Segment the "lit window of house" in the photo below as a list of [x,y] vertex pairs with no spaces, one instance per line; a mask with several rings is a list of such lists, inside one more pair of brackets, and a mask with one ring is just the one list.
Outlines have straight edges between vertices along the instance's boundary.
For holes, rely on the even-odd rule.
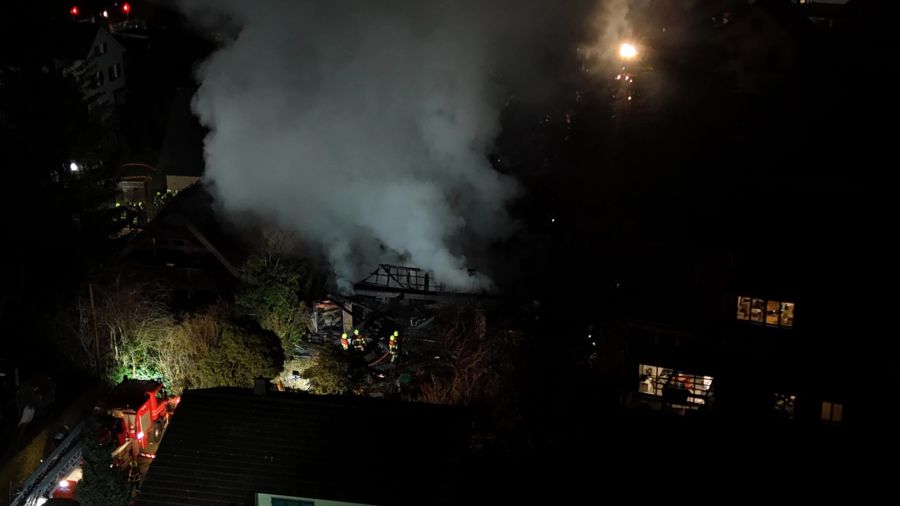
[[751,304],[751,321],[762,323],[764,318],[765,303],[765,299],[761,299],[753,298]]
[[751,301],[750,297],[743,296],[739,296],[738,299],[737,315],[737,319],[742,320],[750,320],[750,311]]
[[781,302],[781,318],[780,325],[783,327],[792,327],[794,318],[794,303],[790,302]]
[[793,419],[794,417],[796,401],[796,396],[794,395],[775,393],[774,396],[774,411],[779,415],[787,419]]
[[660,367],[647,365],[640,365],[639,368],[640,379],[639,392],[647,394],[661,396],[662,394],[662,383],[660,382],[662,371]]
[[751,321],[769,326],[773,326],[789,328],[793,326],[795,304],[791,302],[753,298],[746,296],[739,296],[737,299],[737,314],[736,316],[738,320]]
[[706,399],[710,397],[713,380],[712,376],[696,375],[658,366],[639,364],[639,392],[655,396],[663,396],[665,390],[674,389],[686,394],[687,402],[700,405],[706,404]]
[[780,315],[780,311],[781,305],[779,301],[775,301],[769,300],[766,305],[766,309],[765,324],[772,326],[777,326],[779,323]]
[[840,423],[842,419],[843,404],[826,401],[822,402],[821,418],[823,421],[835,423]]

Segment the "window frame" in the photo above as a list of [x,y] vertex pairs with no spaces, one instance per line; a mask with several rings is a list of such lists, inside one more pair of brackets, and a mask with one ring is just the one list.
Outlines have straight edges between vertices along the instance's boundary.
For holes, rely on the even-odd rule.
[[308,500],[301,500],[292,498],[278,497],[271,497],[271,506],[315,506],[315,502]]
[[[638,393],[655,397],[664,397],[666,388],[673,388],[687,391],[687,402],[693,405],[701,406],[707,404],[707,400],[712,399],[714,395],[714,389],[715,377],[699,374],[691,373],[677,369],[649,364],[642,363],[638,365]],[[646,370],[651,373],[645,378]]]
[[821,421],[823,422],[837,425],[843,423],[843,413],[844,403],[827,400],[822,400],[821,404],[820,417]]
[[[773,397],[773,409],[776,414],[781,417],[788,420],[792,420],[796,417],[797,398],[796,394],[774,392]],[[783,402],[781,406],[779,406],[779,401]]]
[[[748,296],[743,296],[739,295],[737,298],[737,314],[736,318],[741,321],[750,321],[751,307],[751,302],[752,298]],[[742,312],[744,316],[742,318]]]
[[[774,299],[755,297],[747,295],[738,295],[735,320],[749,322],[753,324],[773,328],[790,329],[794,328],[796,306],[796,302],[778,299]],[[790,319],[788,320],[784,317],[789,311]],[[755,310],[758,311],[757,315],[753,315]],[[770,320],[774,315],[775,319]],[[769,308],[774,305],[774,309]],[[746,308],[746,312],[741,310]]]

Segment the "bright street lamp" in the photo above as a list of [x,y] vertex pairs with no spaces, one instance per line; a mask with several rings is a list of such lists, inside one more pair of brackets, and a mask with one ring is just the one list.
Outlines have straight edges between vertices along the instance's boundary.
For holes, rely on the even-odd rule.
[[637,56],[638,52],[636,47],[634,44],[627,42],[623,42],[619,47],[619,54],[620,58],[627,60],[633,59]]

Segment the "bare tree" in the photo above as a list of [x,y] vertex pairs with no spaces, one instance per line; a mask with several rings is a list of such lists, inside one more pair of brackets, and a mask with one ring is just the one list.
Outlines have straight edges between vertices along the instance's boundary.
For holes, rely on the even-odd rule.
[[419,399],[425,402],[439,404],[456,404],[467,405],[484,398],[496,385],[497,377],[493,362],[498,359],[499,348],[488,337],[486,331],[486,319],[482,310],[474,305],[462,305],[450,308],[439,319],[438,326],[443,329],[436,338],[442,342],[443,354],[448,359],[444,366],[432,372],[420,390]]

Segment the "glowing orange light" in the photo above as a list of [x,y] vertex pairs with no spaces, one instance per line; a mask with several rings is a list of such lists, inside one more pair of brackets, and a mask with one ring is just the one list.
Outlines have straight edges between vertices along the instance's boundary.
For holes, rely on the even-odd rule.
[[636,57],[638,52],[636,46],[630,43],[625,42],[620,45],[619,50],[619,56],[624,59],[628,60]]

